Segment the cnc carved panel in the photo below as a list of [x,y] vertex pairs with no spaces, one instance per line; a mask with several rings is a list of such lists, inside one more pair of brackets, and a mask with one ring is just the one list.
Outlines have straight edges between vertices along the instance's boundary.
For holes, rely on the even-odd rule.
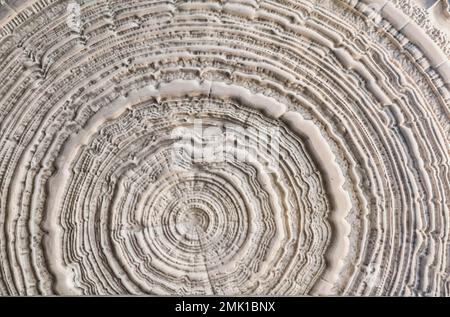
[[450,61],[450,13],[448,1],[372,0],[192,1],[117,0],[65,1],[51,0],[6,0],[0,6],[0,295],[96,294],[357,295],[450,296]]

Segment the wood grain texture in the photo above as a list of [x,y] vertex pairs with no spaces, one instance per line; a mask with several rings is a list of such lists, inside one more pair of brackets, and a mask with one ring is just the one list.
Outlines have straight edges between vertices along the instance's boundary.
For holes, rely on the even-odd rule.
[[[237,295],[363,295],[450,296],[450,43],[450,13],[448,1],[376,0],[250,0],[230,1],[82,0],[1,1],[0,20],[0,295],[214,294]],[[208,147],[208,134],[225,142]]]

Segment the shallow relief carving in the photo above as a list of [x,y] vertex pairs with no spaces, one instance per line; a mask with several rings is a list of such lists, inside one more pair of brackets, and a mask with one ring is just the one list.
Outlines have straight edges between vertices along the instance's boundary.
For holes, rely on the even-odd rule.
[[449,226],[450,72],[448,34],[448,5],[440,1],[329,0],[297,1],[67,1],[4,1],[0,10],[0,294],[21,295],[48,294],[91,294],[360,295],[449,295]]

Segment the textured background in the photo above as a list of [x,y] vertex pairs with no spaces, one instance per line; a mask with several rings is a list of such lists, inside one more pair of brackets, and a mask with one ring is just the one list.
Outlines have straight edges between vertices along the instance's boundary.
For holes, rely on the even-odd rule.
[[[60,1],[1,0],[0,16],[0,295],[70,294],[123,294],[330,295],[450,295],[449,223],[450,219],[450,14],[448,1],[367,0],[193,1],[120,0]],[[203,148],[207,127],[236,146],[245,143],[235,154],[221,147]],[[208,161],[212,150],[225,159]],[[199,121],[203,130],[191,134]]]

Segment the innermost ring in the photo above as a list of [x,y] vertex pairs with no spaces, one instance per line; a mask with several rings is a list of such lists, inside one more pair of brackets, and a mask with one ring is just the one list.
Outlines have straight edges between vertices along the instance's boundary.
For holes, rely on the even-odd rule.
[[197,233],[199,230],[201,233],[206,232],[209,224],[209,217],[207,213],[200,208],[192,207],[185,211],[180,217],[179,221],[183,228],[188,232],[185,233]]
[[191,227],[201,227],[205,217],[205,213],[201,210],[196,208],[193,208],[187,212],[185,217],[186,219],[187,224]]

